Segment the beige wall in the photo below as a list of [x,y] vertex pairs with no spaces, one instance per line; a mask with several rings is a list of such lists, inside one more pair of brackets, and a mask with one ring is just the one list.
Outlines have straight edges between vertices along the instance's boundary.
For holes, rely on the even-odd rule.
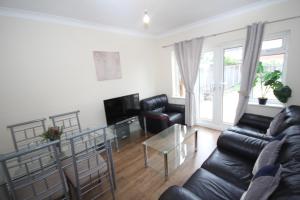
[[[81,112],[80,116],[84,127],[105,123],[103,99],[139,92],[141,98],[161,93],[165,93],[172,97],[172,82],[170,56],[171,48],[164,49],[160,46],[190,38],[217,33],[245,26],[253,22],[278,19],[293,16],[300,15],[300,0],[290,0],[258,10],[254,10],[238,15],[217,20],[174,34],[154,39],[143,38],[89,29],[10,17],[0,17],[0,92],[1,96],[0,105],[0,154],[12,150],[12,141],[6,126],[10,124],[38,118],[60,113],[79,109]],[[286,82],[293,90],[293,95],[288,104],[300,104],[300,82],[299,73],[300,19],[267,25],[266,34],[290,30]],[[108,51],[119,51],[121,56],[122,74],[122,79],[98,82],[96,76],[92,54],[93,50]],[[228,42],[245,39],[245,30],[232,33],[205,40],[205,48],[222,45]],[[273,116],[280,109],[266,107],[248,106],[249,112]],[[170,99],[174,102],[182,102],[182,99]]]
[[[175,42],[190,39],[196,37],[208,35],[222,32],[235,29],[249,25],[254,22],[263,21],[270,21],[283,18],[300,15],[300,1],[296,0],[291,0],[289,1],[284,1],[278,4],[256,10],[251,10],[235,16],[230,16],[203,24],[203,25],[163,37],[160,40],[160,46],[171,44]],[[289,31],[288,52],[288,56],[286,74],[286,82],[293,90],[293,95],[287,104],[296,104],[300,105],[300,84],[299,73],[300,75],[299,60],[300,32],[300,18],[293,20],[266,25],[265,35],[285,31]],[[160,91],[167,93],[170,96],[172,96],[172,83],[171,64],[170,53],[172,50],[171,46],[168,48],[160,48],[160,55],[162,75],[164,84],[161,84]],[[232,42],[245,40],[246,34],[245,30],[242,30],[227,34],[226,34],[204,40],[204,50],[219,46],[225,45]],[[273,116],[282,108],[264,107],[253,105],[248,105],[248,112],[249,112]],[[182,103],[183,99],[174,99],[170,101]]]
[[[6,128],[7,125],[28,120],[44,117],[51,115],[74,110],[81,110],[80,116],[84,127],[105,123],[105,116],[103,104],[104,99],[135,93],[140,93],[140,99],[157,94],[157,80],[157,46],[154,40],[106,32],[36,21],[6,17],[0,17],[0,92],[1,96],[0,103],[0,153],[12,150],[12,143],[10,135]],[[106,51],[120,51],[122,74],[122,79],[97,82],[92,54],[93,50]]]

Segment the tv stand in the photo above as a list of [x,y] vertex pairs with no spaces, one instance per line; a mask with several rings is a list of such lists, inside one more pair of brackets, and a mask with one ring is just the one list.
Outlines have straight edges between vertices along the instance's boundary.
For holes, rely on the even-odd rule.
[[108,127],[112,129],[114,134],[116,138],[115,143],[117,151],[119,152],[119,142],[117,141],[125,139],[129,137],[130,137],[130,128],[131,124],[132,124],[138,121],[138,117],[136,116],[129,118],[118,122]]

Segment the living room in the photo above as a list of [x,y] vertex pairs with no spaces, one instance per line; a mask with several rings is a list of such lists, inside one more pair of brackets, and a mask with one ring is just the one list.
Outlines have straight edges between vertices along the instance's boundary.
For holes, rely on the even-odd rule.
[[[300,199],[299,137],[300,129],[300,90],[298,49],[300,42],[300,2],[296,0],[281,0],[179,1],[156,2],[148,0],[104,1],[0,0],[0,89],[1,93],[0,136],[0,199],[194,199]],[[267,180],[254,178],[259,174],[258,164],[263,168],[262,162],[267,162],[269,167],[277,166],[275,176],[265,175]],[[48,177],[54,174],[60,189],[54,188]],[[81,138],[81,152],[76,154],[76,143]],[[267,151],[275,156],[265,156],[273,160],[260,160]],[[85,159],[87,165],[79,164],[80,159]],[[80,177],[80,169],[84,172],[86,177]],[[89,186],[81,185],[80,178]],[[258,185],[267,187],[259,190]],[[45,178],[38,178],[42,172]]]

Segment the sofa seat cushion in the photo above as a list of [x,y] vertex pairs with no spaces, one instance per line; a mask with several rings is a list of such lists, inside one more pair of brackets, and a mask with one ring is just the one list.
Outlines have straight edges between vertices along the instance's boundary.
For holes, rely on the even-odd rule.
[[[63,188],[63,184],[58,170],[57,169],[53,170],[53,169],[48,170],[46,169],[45,171],[40,173],[40,174],[35,175],[37,176],[36,178],[45,176],[45,178],[42,178],[31,184],[29,183],[32,181],[31,177],[21,178],[15,186],[17,187],[21,186],[20,188],[16,189],[15,193],[16,197],[16,199],[36,199],[34,198],[41,199],[49,199],[49,195],[53,194],[51,199],[61,199],[64,195]],[[37,198],[33,192],[33,187],[32,189],[33,186],[36,193],[39,194]],[[2,199],[1,196],[0,199]]]
[[200,168],[194,173],[184,185],[183,187],[187,189],[199,197],[204,200],[212,200],[210,199],[217,200],[236,200],[240,199],[241,196],[245,190],[242,189],[234,185],[215,175],[204,169]]
[[169,112],[171,113],[166,113],[169,117],[170,122],[173,124],[181,124],[183,120],[183,114],[181,113],[175,113]]
[[239,133],[245,135],[260,139],[269,140],[272,138],[272,137],[265,134],[262,130],[252,127],[245,125],[240,124],[232,127],[231,127],[228,129],[227,130]]
[[245,157],[240,156],[231,152],[216,149],[204,163],[201,167],[220,177],[226,180],[232,184],[237,186],[245,190],[247,189],[251,181],[252,177],[252,171],[254,163],[254,162],[249,159]]
[[[98,158],[98,162],[96,156],[92,156],[89,158],[77,163],[77,168],[79,176],[79,181],[80,185],[86,185],[89,183],[98,179],[106,174],[108,169],[106,162],[102,157],[99,153],[97,156]],[[67,160],[66,160],[62,163],[65,167],[64,172],[68,180],[72,185],[73,187],[77,187],[77,184],[76,177],[73,164],[72,165],[64,165],[64,164],[71,161]]]

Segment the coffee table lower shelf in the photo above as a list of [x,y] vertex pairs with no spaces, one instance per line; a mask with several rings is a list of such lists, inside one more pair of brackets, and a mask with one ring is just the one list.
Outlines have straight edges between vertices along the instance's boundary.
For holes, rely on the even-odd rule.
[[189,140],[185,140],[181,143],[177,145],[172,150],[168,151],[161,152],[149,146],[147,146],[145,142],[143,143],[144,153],[144,164],[146,168],[149,167],[162,174],[165,178],[165,180],[168,180],[169,175],[173,172],[187,160],[194,155],[194,152],[197,152],[197,137],[198,133],[196,129],[194,132],[195,140],[195,145],[191,145],[191,144],[186,142]]

